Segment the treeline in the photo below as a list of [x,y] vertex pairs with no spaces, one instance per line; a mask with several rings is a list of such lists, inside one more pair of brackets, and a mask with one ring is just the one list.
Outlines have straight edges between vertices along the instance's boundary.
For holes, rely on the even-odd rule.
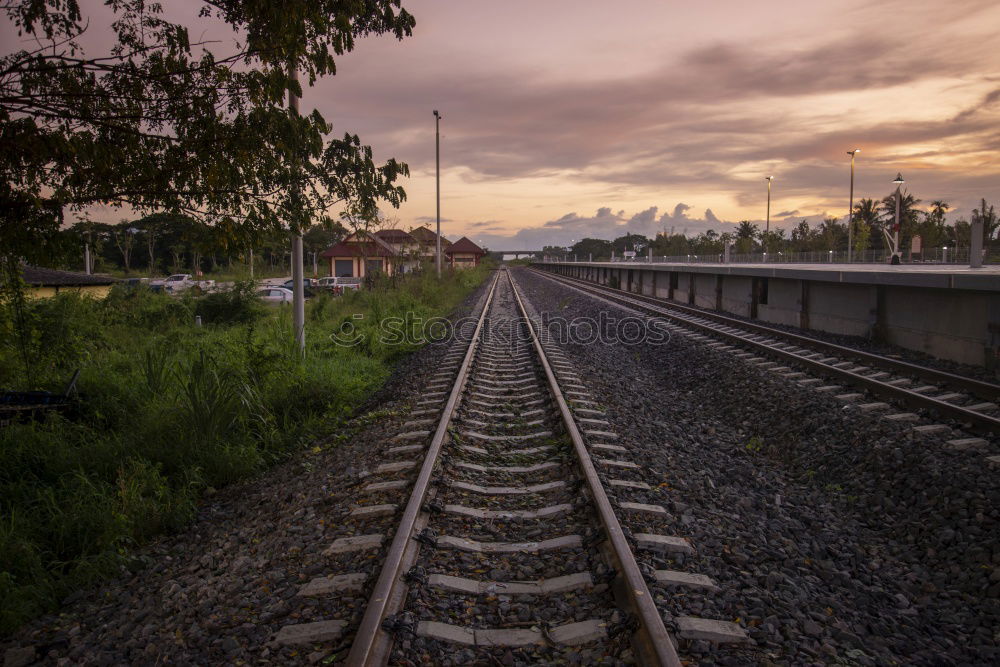
[[[622,256],[628,250],[640,255],[646,255],[651,247],[654,256],[714,255],[723,253],[727,242],[731,242],[735,253],[776,252],[786,253],[828,251],[842,252],[848,249],[848,224],[837,218],[828,218],[813,227],[804,219],[789,232],[785,229],[772,229],[766,232],[758,225],[745,220],[740,222],[735,230],[721,233],[711,229],[691,238],[681,233],[658,233],[653,239],[637,234],[627,234],[610,241],[586,237],[569,248],[548,246],[542,250],[547,255],[585,260],[591,257],[595,260]],[[950,206],[947,202],[935,200],[925,209],[918,208],[921,200],[906,192],[900,200],[900,250],[908,251],[914,237],[920,236],[922,249],[946,247],[967,249],[970,245],[972,222],[979,220],[983,222],[984,248],[1000,251],[1000,219],[994,209],[984,198],[972,212],[971,221],[963,218],[948,224],[945,217]],[[871,250],[888,252],[895,225],[895,193],[881,200],[861,199],[854,207],[853,249],[856,254]]]
[[[47,264],[52,267],[85,272],[85,247],[89,247],[92,270],[99,273],[117,273],[147,275],[182,272],[196,274],[231,270],[235,264],[249,265],[252,252],[256,267],[274,270],[290,269],[290,250],[289,235],[283,230],[271,230],[252,237],[239,237],[223,226],[212,225],[185,215],[157,213],[134,220],[125,220],[112,224],[90,221],[80,221],[59,231],[52,246],[55,250]],[[323,251],[346,236],[346,229],[339,223],[312,226],[303,235],[307,266]]]

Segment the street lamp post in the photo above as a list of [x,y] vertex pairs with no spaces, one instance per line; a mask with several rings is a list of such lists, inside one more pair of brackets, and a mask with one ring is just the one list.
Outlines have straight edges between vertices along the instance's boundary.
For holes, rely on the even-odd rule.
[[774,178],[773,176],[768,176],[764,179],[767,181],[767,207],[766,220],[765,235],[767,235],[769,231],[770,206],[771,198],[771,185]]
[[900,259],[899,244],[900,222],[901,194],[901,185],[905,182],[902,177],[901,173],[897,173],[897,178],[892,182],[897,185],[896,191],[895,214],[895,219],[893,245],[893,264],[898,264]]
[[851,157],[850,182],[850,197],[848,223],[848,246],[847,253],[848,263],[852,262],[853,252],[853,200],[854,178],[854,170],[855,156],[862,149],[855,149],[847,152]]
[[437,236],[436,241],[436,261],[437,275],[440,280],[442,269],[441,240],[441,232],[440,225],[441,221],[440,208],[440,153],[439,126],[441,117],[438,110],[434,110],[436,129],[436,136],[435,140],[436,148],[436,229]]

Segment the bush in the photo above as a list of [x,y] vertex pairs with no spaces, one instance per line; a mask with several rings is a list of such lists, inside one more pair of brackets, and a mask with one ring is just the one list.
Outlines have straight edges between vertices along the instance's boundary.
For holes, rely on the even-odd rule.
[[195,313],[202,316],[204,324],[226,325],[251,323],[259,319],[265,314],[264,306],[255,293],[256,288],[252,281],[236,282],[232,289],[209,294],[196,300]]

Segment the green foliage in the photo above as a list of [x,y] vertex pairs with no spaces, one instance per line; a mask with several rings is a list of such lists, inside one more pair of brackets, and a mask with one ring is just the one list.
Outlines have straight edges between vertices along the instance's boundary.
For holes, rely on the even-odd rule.
[[[306,115],[287,112],[286,97],[303,93],[294,71],[302,71],[308,83],[335,72],[335,57],[352,51],[358,38],[389,33],[400,39],[410,35],[415,22],[398,0],[284,0],[276,12],[273,3],[197,1],[183,24],[165,12],[163,4],[136,0],[114,0],[101,9],[114,17],[93,16],[94,7],[74,0],[12,0],[3,4],[4,17],[19,34],[0,57],[0,139],[0,252],[27,258],[55,256],[53,244],[41,242],[58,233],[64,211],[77,211],[98,203],[178,213],[213,221],[213,227],[194,228],[186,240],[196,267],[213,235],[235,243],[286,227],[300,229],[331,220],[327,211],[338,204],[370,212],[381,199],[395,207],[406,196],[396,179],[409,174],[406,165],[391,159],[378,167],[357,136],[328,137],[332,128],[316,110]],[[206,16],[231,28],[228,39],[192,43],[188,34]],[[107,231],[126,268],[140,241],[120,226]],[[107,40],[81,40],[89,24],[100,21],[112,33]]]
[[[351,293],[342,298],[319,297],[309,302],[308,350],[304,360],[293,343],[288,308],[264,308],[242,287],[227,295],[179,299],[144,290],[115,289],[102,301],[70,294],[25,302],[31,326],[32,374],[24,374],[13,337],[15,311],[10,301],[0,302],[0,388],[62,390],[73,370],[79,368],[80,403],[64,417],[54,413],[42,422],[14,424],[0,429],[0,634],[11,631],[27,618],[51,608],[69,592],[117,569],[132,545],[183,525],[193,514],[202,491],[253,475],[312,441],[335,431],[389,375],[393,360],[418,345],[387,346],[376,341],[351,347],[334,344],[330,337],[343,319],[362,314],[362,331],[376,333],[378,317],[404,317],[409,312],[427,318],[445,315],[487,275],[487,267],[449,274],[440,282],[431,274],[412,276],[369,292]],[[204,328],[192,324],[195,312],[207,319]]]
[[869,249],[871,240],[871,227],[865,222],[855,221],[854,244],[854,252],[859,253],[863,253]]
[[203,317],[203,324],[245,324],[255,321],[264,315],[264,306],[255,295],[256,285],[250,281],[238,281],[231,290],[211,293],[197,301],[195,313]]
[[571,249],[571,253],[576,255],[578,260],[586,260],[591,258],[595,261],[606,260],[610,258],[612,250],[612,243],[603,239],[585,238],[573,245]]
[[625,251],[632,251],[639,255],[641,255],[649,245],[649,239],[643,235],[639,234],[626,233],[626,234],[615,239],[610,243],[618,256],[622,256]]

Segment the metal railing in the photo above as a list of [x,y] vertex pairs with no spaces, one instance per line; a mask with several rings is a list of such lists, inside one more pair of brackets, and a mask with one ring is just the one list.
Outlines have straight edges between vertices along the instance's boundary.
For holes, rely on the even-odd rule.
[[[887,250],[869,250],[853,253],[849,263],[847,250],[831,251],[730,253],[728,264],[823,264],[891,264],[891,253]],[[717,264],[726,263],[724,253],[667,256],[642,254],[634,257],[591,258],[571,255],[564,257],[548,256],[545,261],[564,262],[581,262],[594,261],[632,263],[666,263]],[[941,247],[926,249],[921,253],[902,253],[899,262],[906,265],[970,265],[970,248]],[[1000,250],[993,249],[984,252],[983,264],[1000,264]]]

